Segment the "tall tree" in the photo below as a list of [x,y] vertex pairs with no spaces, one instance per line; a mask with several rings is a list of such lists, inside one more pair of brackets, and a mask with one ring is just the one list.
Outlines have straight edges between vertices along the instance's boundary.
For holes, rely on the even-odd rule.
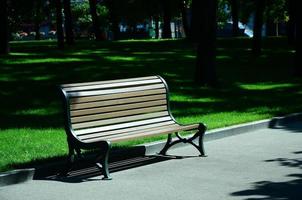
[[201,31],[194,34],[198,36],[198,42],[197,57],[195,79],[198,84],[202,85],[215,86],[217,83],[216,71],[215,67],[216,47],[216,32],[217,24],[216,20],[217,16],[217,0],[206,0],[202,1],[198,0],[193,0],[193,6],[198,6],[192,11],[197,13],[193,13],[194,17],[198,17],[197,21],[201,21],[199,29],[196,29]]
[[298,5],[298,0],[292,0],[293,12],[294,17],[295,29],[293,30],[294,32],[294,36],[295,56],[295,60],[294,75],[301,78],[302,76],[302,49],[301,45],[302,41],[302,14]]
[[253,34],[253,46],[252,50],[254,55],[258,57],[261,53],[262,34],[263,18],[265,7],[265,0],[255,0],[256,4],[256,8],[254,21]]
[[56,30],[57,37],[57,41],[58,47],[59,49],[63,49],[64,47],[64,36],[63,23],[62,8],[62,4],[61,0],[55,0],[56,14],[56,22],[57,32]]
[[0,0],[0,22],[1,26],[0,33],[0,54],[8,54],[9,52],[9,36],[8,19],[7,0]]
[[202,1],[198,0],[192,0],[192,12],[191,23],[191,27],[189,35],[187,37],[193,42],[198,42],[198,41],[200,38],[201,29],[202,25],[202,18],[200,16],[200,8],[203,6]]
[[163,14],[163,33],[162,37],[165,38],[172,38],[171,27],[171,4],[170,0],[162,0]]
[[102,40],[101,34],[100,25],[99,19],[97,13],[97,0],[89,0],[90,10],[91,15],[92,19],[93,29],[95,35],[95,39],[98,41]]
[[267,35],[271,35],[278,36],[279,34],[279,24],[284,22],[288,19],[288,15],[286,7],[286,0],[266,0],[266,9],[265,13],[266,23],[266,29]]
[[63,0],[64,8],[65,24],[66,43],[69,45],[75,44],[74,43],[74,38],[73,27],[71,11],[71,1],[69,0]]
[[119,40],[120,38],[120,29],[119,25],[120,21],[118,9],[119,8],[118,4],[119,4],[118,0],[108,0],[107,3],[109,10],[109,16],[111,24],[112,38],[114,40]]
[[182,21],[183,27],[186,37],[188,37],[190,33],[188,32],[190,32],[189,27],[187,13],[188,0],[180,0],[180,8]]
[[239,36],[239,29],[238,25],[239,21],[239,1],[237,0],[229,0],[230,2],[231,8],[232,22],[232,26],[233,36],[235,37]]
[[155,27],[155,38],[158,39],[159,39],[159,17],[160,19],[159,15],[155,15],[154,17]]
[[297,5],[296,0],[288,0],[287,4],[288,6],[288,12],[289,18],[287,26],[287,32],[288,40],[291,45],[293,45],[295,41],[296,23],[296,14],[295,10]]
[[34,11],[33,9],[34,15],[34,26],[35,36],[35,40],[40,40],[41,38],[40,29],[40,25],[42,21],[42,1],[40,0],[35,0],[33,3],[34,7]]

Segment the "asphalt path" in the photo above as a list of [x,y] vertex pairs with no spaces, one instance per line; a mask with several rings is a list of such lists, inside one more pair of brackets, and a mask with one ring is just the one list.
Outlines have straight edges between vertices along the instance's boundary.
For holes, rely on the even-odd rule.
[[[154,200],[158,199],[169,200],[197,200],[201,199],[212,200],[245,199],[250,200],[255,199],[286,200],[302,199],[302,122],[296,122],[280,127],[266,128],[234,136],[206,142],[205,147],[208,157],[198,157],[195,149],[189,146],[171,150],[168,157],[153,156],[124,160],[122,164],[118,163],[111,163],[113,181],[103,181],[101,175],[88,176],[74,172],[74,176],[62,179],[55,176],[42,177],[23,183],[0,188],[0,200],[99,200],[103,199],[112,200]],[[88,175],[90,169],[85,169]]]

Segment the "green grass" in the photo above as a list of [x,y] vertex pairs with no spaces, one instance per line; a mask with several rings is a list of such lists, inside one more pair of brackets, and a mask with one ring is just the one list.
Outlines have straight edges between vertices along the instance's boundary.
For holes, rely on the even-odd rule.
[[[210,129],[263,119],[294,112],[302,111],[302,102],[301,80],[292,78],[293,62],[293,52],[284,38],[273,38],[265,40],[263,55],[257,59],[251,56],[250,39],[219,39],[217,54],[217,72],[221,87],[214,89],[198,86],[193,83],[195,60],[196,56],[193,45],[181,40],[150,40],[110,42],[79,41],[75,47],[67,47],[65,51],[56,50],[56,43],[51,41],[27,42],[15,42],[11,43],[12,54],[0,57],[0,114],[1,118],[0,127],[0,171],[26,166],[38,162],[59,159],[67,153],[67,147],[63,125],[61,102],[56,85],[60,84],[153,75],[158,74],[164,77],[168,83],[171,93],[172,111],[176,119],[183,123],[205,122]],[[157,137],[125,143],[119,145],[131,145],[163,138]]]

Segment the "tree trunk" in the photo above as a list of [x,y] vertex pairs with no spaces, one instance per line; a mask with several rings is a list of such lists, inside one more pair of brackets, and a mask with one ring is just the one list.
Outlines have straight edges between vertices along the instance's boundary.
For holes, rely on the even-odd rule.
[[62,4],[61,0],[55,0],[56,14],[56,22],[57,32],[56,30],[57,37],[57,41],[58,47],[59,49],[63,49],[64,47],[64,38],[63,23],[62,8]]
[[183,27],[186,38],[187,37],[189,36],[189,31],[190,33],[189,28],[187,14],[187,1],[185,0],[181,0],[180,3],[181,1],[180,6],[181,14]]
[[196,8],[193,10],[198,11],[198,15],[202,22],[200,25],[200,31],[198,47],[197,52],[197,60],[195,78],[196,82],[201,85],[211,86],[215,86],[217,83],[216,71],[215,67],[216,45],[216,30],[217,26],[216,22],[217,8],[217,0],[205,0],[200,4],[198,5],[201,6]]
[[295,76],[300,77],[301,79],[302,75],[302,49],[301,45],[302,41],[302,14],[299,8],[297,0],[295,1],[293,1],[294,11],[293,9],[295,20],[295,39],[294,43],[295,47],[295,58],[294,62],[295,62],[294,72]]
[[113,36],[113,40],[120,40],[121,38],[120,33],[119,22],[117,18],[114,18],[112,21],[112,28]]
[[235,37],[239,36],[239,26],[238,28],[239,20],[239,1],[237,0],[230,0],[231,8],[232,22],[232,26],[233,36]]
[[104,40],[103,39],[101,35],[100,25],[99,20],[97,14],[97,1],[95,0],[89,0],[90,10],[91,15],[92,19],[93,28],[95,36],[95,39],[98,41]]
[[0,22],[1,26],[0,33],[0,54],[8,54],[9,52],[9,34],[8,19],[7,2],[7,0],[0,0]]
[[71,12],[71,1],[69,0],[63,0],[64,7],[65,23],[66,42],[69,45],[73,45],[74,43],[74,37],[73,28]]
[[117,0],[111,0],[108,5],[110,12],[110,20],[112,25],[111,26],[111,30],[113,35],[112,38],[114,40],[119,40],[120,38],[120,33],[119,22],[119,18],[117,12],[118,3]]
[[42,7],[41,0],[37,0],[35,1],[34,2],[34,26],[35,36],[35,40],[40,40],[41,38],[40,29],[41,17],[42,13],[41,12]]
[[275,25],[273,21],[273,20],[268,17],[267,16],[266,25],[266,36],[274,36],[276,34],[275,29]]
[[159,39],[159,16],[157,15],[154,16],[155,26],[155,38],[158,39]]
[[163,32],[162,37],[165,38],[172,38],[171,29],[171,11],[170,4],[171,4],[170,0],[162,0],[163,10]]
[[252,52],[253,50],[253,55],[257,56],[261,55],[261,51],[262,33],[263,17],[265,6],[265,0],[256,0],[256,11],[254,20],[253,35],[253,45]]
[[289,44],[294,45],[295,38],[296,20],[295,12],[295,8],[297,5],[296,0],[288,0],[288,10],[289,20],[287,24],[287,32],[288,40]]
[[201,32],[202,22],[203,19],[201,17],[200,9],[203,5],[202,1],[198,0],[192,0],[192,9],[191,26],[190,31],[188,36],[187,37],[193,42],[198,42],[201,36],[200,37]]

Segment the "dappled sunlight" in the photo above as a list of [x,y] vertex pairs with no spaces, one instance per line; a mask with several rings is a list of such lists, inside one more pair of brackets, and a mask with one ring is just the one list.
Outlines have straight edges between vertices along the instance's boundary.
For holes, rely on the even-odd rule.
[[223,55],[219,56],[216,56],[216,59],[232,59],[232,57],[230,56]]
[[[291,75],[292,65],[289,61],[293,59],[292,54],[287,47],[282,50],[273,51],[277,48],[268,46],[264,50],[266,57],[258,58],[252,57],[248,48],[251,40],[223,40],[219,39],[216,66],[219,83],[218,89],[198,85],[194,82],[195,70],[196,52],[192,44],[182,40],[143,40],[110,42],[78,41],[76,46],[68,47],[63,51],[55,49],[57,42],[16,42],[12,44],[12,53],[7,56],[0,57],[0,94],[3,99],[0,108],[0,113],[2,122],[0,126],[0,149],[7,135],[19,135],[17,143],[12,145],[22,145],[20,141],[24,140],[27,148],[31,149],[28,137],[30,132],[34,134],[30,139],[46,144],[43,150],[48,151],[52,147],[47,140],[50,136],[55,138],[48,141],[62,144],[61,148],[49,153],[37,152],[41,149],[32,149],[21,155],[30,160],[30,151],[38,153],[32,156],[42,158],[42,154],[55,155],[66,153],[66,136],[64,132],[61,101],[57,86],[64,83],[72,83],[107,80],[154,75],[160,75],[166,80],[170,90],[171,108],[173,114],[177,120],[184,124],[205,122],[209,129],[221,127],[263,119],[294,112],[302,111],[302,84],[300,80],[293,79]],[[140,142],[154,141],[155,137]],[[9,145],[6,149],[12,149]]]
[[[24,126],[35,127],[34,122],[28,122],[42,115],[47,118],[48,122],[40,122],[43,127],[59,125],[61,119],[54,118],[59,114],[47,103],[60,101],[56,86],[62,83],[70,83],[88,81],[94,81],[151,75],[160,75],[164,77],[170,87],[173,113],[178,117],[186,116],[187,120],[198,121],[205,116],[214,114],[214,117],[220,118],[220,113],[227,116],[225,121],[220,121],[222,126],[233,120],[241,122],[239,118],[232,119],[232,115],[246,115],[250,112],[254,116],[246,120],[250,120],[270,117],[282,113],[293,112],[298,106],[294,104],[282,109],[283,102],[290,98],[297,102],[301,99],[302,92],[296,89],[301,86],[290,77],[289,67],[284,65],[284,60],[288,61],[288,55],[283,52],[275,57],[267,57],[256,60],[250,56],[246,46],[242,45],[240,40],[220,41],[217,58],[217,68],[218,76],[221,80],[221,89],[214,89],[198,86],[194,83],[195,61],[196,57],[194,47],[185,41],[179,40],[159,40],[153,41],[147,40],[127,41],[96,43],[92,41],[80,41],[75,47],[61,51],[47,48],[51,45],[55,46],[55,42],[37,43],[14,43],[11,56],[0,58],[0,63],[2,63],[0,79],[1,83],[0,87],[2,95],[6,95],[8,99],[2,111],[5,116],[9,116],[5,128],[14,127],[14,122]],[[38,105],[45,105],[45,111],[49,111],[49,116],[43,114],[42,110],[34,110],[33,104],[36,100],[40,101]],[[18,95],[23,95],[27,99],[20,108],[16,106]],[[273,91],[292,91],[284,95],[280,95]],[[279,65],[267,65],[271,61]],[[206,122],[212,121],[216,120],[210,117]],[[14,119],[11,115],[20,117]],[[249,40],[243,40],[248,44]],[[270,51],[266,51],[269,56]],[[266,108],[267,104],[271,106]],[[53,121],[49,122],[52,117]]]
[[193,98],[189,96],[179,95],[174,95],[170,97],[170,100],[176,102],[202,102],[200,103],[206,102],[211,103],[218,102],[222,102],[225,100],[221,99],[208,97],[198,98],[194,98],[193,100]]
[[17,52],[12,52],[8,55],[13,56],[18,56],[16,57],[21,56],[40,56],[44,54],[39,53],[31,53]]
[[11,114],[16,115],[29,115],[44,116],[58,114],[60,113],[59,110],[47,108],[37,108],[33,109],[29,109],[23,110],[19,110]]
[[136,57],[132,57],[126,56],[128,57],[124,56],[126,57],[120,56],[104,56],[103,58],[110,61],[138,61],[138,58]]
[[85,58],[75,58],[68,57],[64,58],[50,58],[30,59],[25,59],[11,60],[7,60],[1,61],[4,63],[2,64],[11,65],[28,64],[37,64],[52,63],[50,62],[57,63],[64,63],[81,62],[89,62],[93,61],[93,59]]
[[154,53],[152,52],[132,52],[132,54],[137,55],[149,55]]
[[90,54],[107,54],[116,53],[112,50],[108,49],[100,49],[90,50],[84,49],[86,50],[81,50],[74,52],[67,52],[66,55],[73,56],[78,56],[78,55],[82,56],[86,56]]
[[196,55],[185,55],[182,57],[189,59],[196,59]]
[[292,87],[296,87],[300,85],[293,83],[283,83],[265,82],[259,82],[261,83],[249,84],[237,83],[238,87],[239,87],[246,90],[274,90],[287,89]]
[[28,78],[35,81],[44,81],[53,79],[56,77],[53,75],[45,75],[43,76],[35,76]]

